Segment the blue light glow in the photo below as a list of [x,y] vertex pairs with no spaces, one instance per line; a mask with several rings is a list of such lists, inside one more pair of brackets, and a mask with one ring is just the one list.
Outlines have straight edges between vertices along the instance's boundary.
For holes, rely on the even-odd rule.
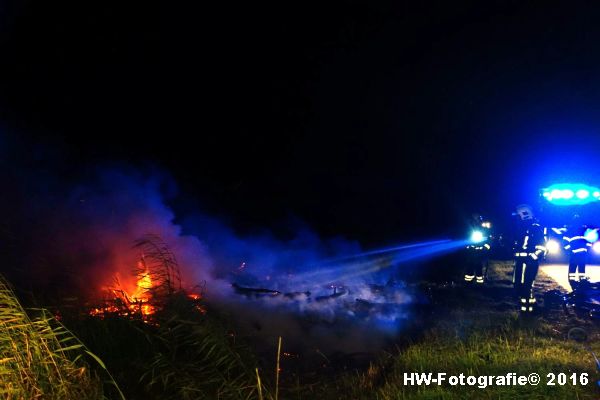
[[431,246],[433,245],[450,242],[450,239],[441,239],[443,240],[422,241],[424,242],[413,243],[390,247],[367,251],[360,253],[354,254],[333,258],[318,261],[320,265],[327,263],[336,263],[340,261],[357,258],[361,258],[404,250],[417,247]]
[[341,273],[335,276],[336,280],[341,281],[377,272],[388,268],[392,266],[414,261],[413,260],[430,258],[462,248],[469,243],[467,240],[454,240],[450,241],[441,241],[434,245],[416,247],[408,250],[395,253],[389,258],[383,261],[378,259],[372,260],[368,260],[355,268],[344,268]]
[[401,245],[333,258],[319,260],[310,266],[305,273],[298,274],[293,278],[296,280],[320,279],[321,280],[334,280],[345,274],[367,271],[371,272],[389,267],[391,258],[396,253],[406,254],[424,249],[427,253],[440,246],[456,242],[449,239],[441,239]]
[[479,243],[483,241],[485,238],[482,232],[475,230],[477,231],[473,231],[471,235],[471,241],[475,243]]
[[562,206],[579,205],[587,204],[591,202],[595,202],[600,200],[600,188],[581,183],[562,183],[558,184],[555,184],[542,190],[542,196],[547,200],[553,204]]
[[597,242],[599,238],[598,229],[587,229],[584,234],[585,239],[589,242],[592,243]]

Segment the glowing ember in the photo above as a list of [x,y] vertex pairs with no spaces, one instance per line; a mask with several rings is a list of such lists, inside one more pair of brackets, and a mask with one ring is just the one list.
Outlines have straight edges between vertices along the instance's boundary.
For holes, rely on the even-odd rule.
[[143,320],[156,312],[155,308],[150,302],[150,291],[153,287],[153,282],[151,274],[146,266],[143,257],[138,263],[138,269],[145,271],[137,276],[135,293],[131,294],[124,290],[117,281],[118,288],[107,289],[107,292],[112,294],[114,297],[105,301],[103,306],[94,308],[88,313],[93,316],[103,317],[108,314],[124,316],[141,316]]
[[[107,288],[108,298],[104,301],[104,305],[100,307],[96,307],[89,310],[89,315],[102,318],[108,315],[129,316],[141,316],[143,321],[148,323],[148,317],[152,315],[156,312],[156,307],[151,302],[151,290],[155,287],[152,275],[145,267],[144,272],[138,275],[135,291],[131,294],[127,293],[117,282],[118,288]],[[190,293],[185,296],[194,303],[194,307],[202,314],[206,313],[206,309],[201,305],[202,295],[197,293]],[[138,263],[138,267],[144,267],[143,259]]]

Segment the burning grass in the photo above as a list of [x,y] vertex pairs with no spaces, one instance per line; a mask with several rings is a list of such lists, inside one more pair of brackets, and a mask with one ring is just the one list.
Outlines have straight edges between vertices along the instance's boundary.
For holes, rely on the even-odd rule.
[[167,246],[158,236],[148,235],[136,242],[134,248],[140,251],[139,260],[132,271],[136,281],[135,289],[128,291],[116,280],[114,286],[106,289],[102,303],[88,310],[87,317],[64,313],[66,323],[73,327],[91,347],[99,352],[116,372],[117,380],[122,383],[125,393],[133,399],[142,395],[147,399],[254,399],[257,389],[254,372],[256,362],[248,348],[236,342],[236,337],[214,311],[207,315],[203,297],[200,293],[189,293],[182,289],[179,267],[176,259]]
[[[139,259],[132,271],[136,281],[134,291],[128,292],[117,277],[115,277],[113,286],[105,289],[104,298],[100,305],[92,307],[89,311],[90,316],[103,318],[110,315],[139,318],[146,322],[152,322],[152,316],[175,294],[183,293],[179,268],[177,261],[174,255],[158,235],[149,234],[136,241],[134,247],[140,251]],[[197,310],[202,313],[206,311],[200,306],[201,294],[195,293],[186,294],[195,305]]]

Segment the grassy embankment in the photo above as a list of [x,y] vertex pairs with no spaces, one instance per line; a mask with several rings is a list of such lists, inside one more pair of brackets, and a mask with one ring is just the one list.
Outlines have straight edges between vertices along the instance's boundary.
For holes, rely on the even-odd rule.
[[[599,331],[591,322],[567,316],[559,310],[550,310],[527,319],[520,318],[515,312],[507,279],[508,265],[496,264],[491,271],[489,284],[484,288],[442,287],[433,290],[431,300],[433,307],[423,315],[415,315],[415,320],[423,322],[416,336],[401,335],[397,348],[384,352],[366,370],[320,374],[317,366],[312,376],[297,375],[288,361],[282,364],[279,399],[503,399],[513,398],[596,399],[600,397],[595,381],[599,379],[591,356],[580,344],[567,340],[567,333],[573,326],[582,326],[589,332],[592,350],[600,351]],[[230,321],[210,312],[200,316],[183,298],[175,297],[160,314],[156,326],[125,318],[85,319],[69,325],[91,349],[103,359],[127,397],[135,399],[275,399],[275,365],[277,342],[273,343],[272,360],[259,360],[239,336],[233,335]],[[16,326],[28,326],[28,333],[3,328],[1,345],[5,355],[11,341],[18,349],[27,349],[31,341],[56,343],[50,356],[37,356],[38,352],[19,351],[20,364],[2,361],[7,355],[0,357],[0,371],[12,377],[10,381],[2,380],[4,389],[22,386],[25,394],[13,398],[35,398],[34,393],[49,393],[42,398],[99,398],[101,391],[99,379],[76,357],[69,357],[69,353],[83,349],[64,350],[69,344],[43,338],[47,322],[37,329],[34,321],[29,322],[19,305],[21,318]],[[535,372],[543,379],[539,386],[491,386],[484,389],[446,385],[438,386],[404,386],[404,372],[424,372],[473,375],[505,375],[510,372],[525,375]],[[588,373],[588,384],[546,386],[547,373]],[[58,374],[45,357],[55,358],[55,353],[62,355],[54,361],[61,368]],[[551,281],[541,279],[540,291],[550,289]],[[29,371],[36,379],[23,381],[22,370]],[[256,369],[259,368],[262,386],[258,391]]]
[[[333,383],[325,384],[317,391],[324,398],[381,399],[505,399],[517,398],[538,399],[600,399],[600,391],[596,382],[600,378],[591,355],[581,344],[567,339],[568,331],[574,327],[582,327],[588,332],[590,348],[600,353],[600,330],[592,322],[565,315],[561,309],[553,309],[548,305],[544,311],[528,318],[522,318],[515,312],[510,287],[510,265],[503,263],[494,263],[490,272],[489,281],[484,288],[445,288],[433,300],[438,302],[439,310],[433,316],[431,326],[424,331],[422,337],[395,351],[385,354],[366,371],[350,374],[346,374]],[[519,375],[539,374],[542,382],[536,386],[492,386],[482,389],[472,386],[408,386],[403,385],[405,372],[424,372],[473,375],[505,375],[511,371]],[[575,386],[569,381],[564,385],[547,386],[549,373],[559,374],[588,373],[588,384],[583,386],[579,380]],[[541,273],[536,288],[537,296],[541,298],[544,292],[555,287],[550,279]]]

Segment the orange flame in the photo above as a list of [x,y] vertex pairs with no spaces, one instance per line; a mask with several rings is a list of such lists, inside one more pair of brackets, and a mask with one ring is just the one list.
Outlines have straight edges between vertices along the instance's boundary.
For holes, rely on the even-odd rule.
[[155,313],[156,309],[150,302],[150,296],[149,291],[153,286],[153,281],[150,273],[144,263],[142,258],[138,263],[138,268],[145,271],[137,277],[135,291],[130,295],[119,283],[117,288],[107,291],[115,296],[112,301],[106,302],[104,306],[94,308],[89,311],[89,315],[103,317],[108,314],[114,314],[124,316],[141,315],[143,320],[147,322],[147,317]]
[[147,268],[141,260],[138,262],[138,266],[140,269],[145,269],[143,273],[139,275],[136,284],[136,290],[131,297],[135,301],[148,301],[148,292],[153,286],[152,278]]
[[[105,291],[108,296],[101,307],[96,307],[89,310],[89,315],[103,318],[109,315],[128,316],[134,316],[141,317],[145,323],[149,323],[152,315],[157,311],[156,304],[153,304],[152,290],[155,286],[161,284],[152,276],[152,272],[148,269],[143,255],[137,263],[137,276],[134,288],[132,284],[127,290],[116,276],[114,287],[106,288]],[[192,293],[187,293],[186,296],[192,302],[194,307],[202,314],[206,313],[206,310],[200,302],[202,298],[202,294]]]
[[[103,318],[109,314],[123,316],[141,316],[143,321],[148,323],[151,315],[155,314],[157,308],[151,302],[152,299],[150,291],[155,285],[152,275],[146,266],[142,257],[138,264],[138,271],[143,271],[143,273],[139,273],[137,277],[135,289],[131,294],[123,288],[121,284],[117,282],[117,288],[108,289],[107,293],[111,294],[112,299],[107,299],[102,307],[97,307],[93,308],[89,311],[89,315]],[[194,307],[203,314],[207,311],[199,302],[202,298],[201,294],[192,293],[187,295],[188,299],[194,303]]]

